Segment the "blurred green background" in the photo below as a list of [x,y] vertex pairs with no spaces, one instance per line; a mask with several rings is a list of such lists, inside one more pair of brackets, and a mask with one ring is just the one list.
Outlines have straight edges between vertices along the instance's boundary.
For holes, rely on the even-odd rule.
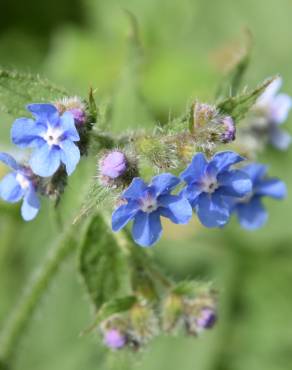
[[[117,131],[129,127],[151,127],[156,120],[164,120],[183,111],[191,98],[211,99],[222,74],[222,68],[238,49],[244,28],[249,28],[253,35],[254,45],[247,83],[252,85],[277,72],[284,76],[284,91],[292,94],[292,77],[291,26],[292,0],[224,0],[218,1],[196,0],[121,0],[51,0],[46,2],[37,0],[5,0],[1,2],[0,25],[0,65],[40,74],[80,95],[86,94],[89,86],[97,87],[97,97],[114,95],[111,124]],[[154,340],[144,352],[135,356],[123,353],[109,354],[93,335],[79,337],[79,332],[91,322],[91,312],[76,271],[76,259],[73,255],[62,267],[36,313],[22,341],[14,361],[14,370],[89,370],[93,369],[190,370],[292,370],[292,232],[291,219],[292,199],[290,194],[285,202],[266,201],[270,214],[269,222],[262,230],[251,233],[243,232],[234,222],[222,231],[201,229],[197,224],[173,229],[166,225],[165,239],[153,249],[153,255],[166,272],[177,279],[191,278],[212,279],[220,291],[220,320],[216,328],[198,339],[179,337],[160,337]],[[44,202],[40,216],[28,225],[20,219],[18,207],[0,203],[0,325],[13,308],[22,291],[23,285],[40,260],[45,256],[58,231],[53,221],[50,206]],[[60,211],[64,220],[77,212],[84,183],[84,176],[94,170],[94,164],[89,163],[82,166],[73,175]],[[270,173],[281,177],[292,190],[291,151],[282,154],[271,150],[264,153],[260,159],[270,165]],[[129,22],[124,9],[135,13],[140,26],[143,60],[138,69],[129,58]],[[1,150],[11,150],[8,142],[11,117],[1,114],[0,139]],[[292,133],[292,117],[285,127]],[[137,88],[143,96],[143,100],[137,96]]]

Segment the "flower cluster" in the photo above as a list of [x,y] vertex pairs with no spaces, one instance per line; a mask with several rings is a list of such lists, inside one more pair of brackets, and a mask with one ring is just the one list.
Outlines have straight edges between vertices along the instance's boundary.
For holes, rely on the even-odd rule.
[[[233,166],[244,161],[243,157],[232,151],[226,151],[217,153],[208,161],[203,153],[198,153],[194,156],[190,165],[181,173],[179,178],[173,175],[166,173],[154,177],[148,186],[141,178],[134,178],[131,184],[121,195],[122,203],[112,214],[112,225],[113,231],[120,231],[129,221],[133,220],[132,234],[136,243],[145,247],[151,246],[158,241],[162,233],[161,216],[165,217],[178,224],[185,224],[189,222],[192,216],[192,208],[202,224],[209,228],[226,226],[233,212],[237,214],[242,226],[249,229],[255,229],[262,226],[267,219],[267,215],[260,201],[260,197],[267,196],[282,200],[286,193],[286,189],[284,183],[276,179],[269,179],[265,177],[266,167],[256,164],[252,164],[238,169]],[[186,185],[178,194],[172,194],[173,190],[183,181]]]
[[98,324],[105,346],[113,350],[119,350],[126,347],[137,350],[146,345],[148,342],[161,333],[174,334],[180,332],[190,336],[197,336],[206,330],[213,328],[217,320],[217,301],[216,294],[210,287],[206,287],[203,283],[200,283],[200,291],[196,282],[190,281],[185,288],[181,289],[180,285],[184,286],[185,282],[179,284],[171,288],[159,302],[150,304],[138,299],[130,308],[125,311],[113,313],[106,317]]
[[278,93],[278,92],[282,85],[282,78],[278,77],[270,84],[262,95],[258,99],[252,109],[247,122],[250,125],[242,131],[247,138],[255,137],[260,143],[264,139],[275,148],[281,150],[287,150],[291,141],[290,135],[285,131],[281,129],[281,125],[287,120],[290,111],[292,107],[292,99],[289,95],[282,93]]
[[[60,104],[31,104],[27,106],[28,111],[33,115],[33,119],[29,118],[18,118],[13,124],[11,130],[11,139],[13,143],[19,147],[24,149],[28,148],[32,150],[29,163],[24,165],[18,163],[8,153],[0,153],[0,161],[12,169],[12,172],[5,176],[0,185],[0,195],[3,200],[13,203],[23,200],[21,211],[22,217],[27,221],[31,220],[37,215],[40,205],[37,193],[45,193],[43,184],[45,179],[53,177],[63,167],[65,171],[65,175],[71,175],[74,171],[80,159],[80,150],[77,144],[80,140],[78,129],[85,118],[85,111],[78,111],[78,117],[75,110],[71,109],[59,111]],[[63,102],[63,109],[66,103]]]

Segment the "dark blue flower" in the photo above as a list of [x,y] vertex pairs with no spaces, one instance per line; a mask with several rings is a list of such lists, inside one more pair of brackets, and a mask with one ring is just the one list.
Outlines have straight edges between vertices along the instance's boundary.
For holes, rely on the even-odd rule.
[[250,230],[254,230],[264,225],[268,218],[268,214],[262,204],[261,199],[264,196],[268,196],[277,199],[281,199],[285,197],[286,193],[286,185],[281,181],[274,178],[267,178],[266,175],[267,167],[260,164],[251,164],[241,169],[252,179],[252,190],[242,199],[235,203],[234,207],[234,211],[237,215],[241,226],[246,229]]
[[186,188],[182,191],[182,195],[186,197],[197,214],[202,224],[207,227],[222,227],[229,221],[230,215],[230,203],[226,200],[232,197],[242,197],[248,193],[251,189],[251,181],[246,173],[235,169],[230,169],[230,166],[242,161],[244,159],[236,153],[229,151],[218,153],[208,162],[203,154],[199,153],[194,156],[192,162],[180,176],[187,184]]
[[0,153],[0,161],[9,166],[13,171],[4,177],[0,183],[0,197],[4,200],[11,203],[15,203],[23,199],[23,201],[21,209],[21,213],[24,220],[29,221],[33,219],[37,214],[40,208],[40,204],[36,194],[36,190],[35,185],[33,179],[33,175],[29,168],[19,165],[15,160],[15,159],[8,154],[4,153]]
[[58,169],[61,163],[64,163],[68,176],[74,171],[80,159],[80,153],[78,148],[74,142],[81,140],[74,123],[74,118],[70,112],[66,112],[60,116],[56,107],[50,104],[31,104],[26,107],[33,115],[36,119],[21,118],[17,119],[12,126],[11,135],[13,143],[23,148],[27,147],[31,147],[35,148],[30,159],[30,165],[34,173],[40,176],[45,177],[53,175]]
[[192,210],[189,203],[184,197],[177,195],[171,195],[170,192],[181,182],[178,178],[170,174],[166,173],[154,177],[149,185],[139,178],[134,178],[129,188],[125,190],[121,197],[127,202],[119,207],[114,211],[112,218],[112,228],[115,232],[121,229],[131,220],[134,220],[132,231],[133,237],[137,244],[144,246],[150,246],[157,242],[161,235],[162,229],[160,218],[162,216],[169,218],[173,222],[177,224],[186,224],[190,219],[192,215]]

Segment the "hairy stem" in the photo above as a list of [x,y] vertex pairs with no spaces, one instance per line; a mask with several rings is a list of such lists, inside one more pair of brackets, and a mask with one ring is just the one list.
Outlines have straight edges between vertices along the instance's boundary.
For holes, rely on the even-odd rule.
[[8,364],[27,325],[50,282],[57,272],[60,265],[68,255],[76,247],[77,242],[73,235],[79,235],[76,231],[76,226],[69,225],[67,228],[55,243],[55,246],[50,251],[42,266],[38,269],[32,278],[18,304],[15,308],[3,329],[0,335],[0,369],[8,367]]

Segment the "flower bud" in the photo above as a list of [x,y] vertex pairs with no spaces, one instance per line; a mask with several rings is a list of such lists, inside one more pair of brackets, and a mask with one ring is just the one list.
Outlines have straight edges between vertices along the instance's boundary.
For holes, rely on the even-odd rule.
[[209,329],[213,327],[217,320],[217,316],[213,308],[208,307],[204,307],[201,311],[196,321],[197,323],[197,327],[199,331],[206,329]]
[[86,120],[86,110],[85,105],[81,100],[79,97],[75,96],[76,97],[67,97],[59,100],[55,102],[55,105],[58,110],[61,114],[67,111],[71,112],[74,118],[75,124],[78,126],[85,124]]
[[221,137],[223,143],[228,143],[235,140],[236,128],[233,120],[230,116],[226,116],[222,118],[221,122],[224,128],[224,132],[223,132]]
[[151,339],[158,334],[159,328],[158,320],[153,311],[152,308],[145,304],[139,303],[132,308],[130,312],[131,332],[130,336],[134,343],[139,346],[145,344]]
[[123,348],[126,344],[127,343],[127,339],[125,335],[123,333],[116,329],[110,329],[104,333],[104,342],[106,346],[112,349],[119,349]]
[[193,126],[190,131],[196,132],[196,128],[200,128],[202,127],[211,121],[218,113],[216,107],[205,103],[195,102],[195,103],[193,107]]
[[127,332],[129,324],[127,316],[118,314],[116,314],[109,317],[100,324],[100,329],[103,336],[103,341],[106,346],[114,350],[124,348],[128,343],[128,337]]
[[126,155],[123,151],[119,150],[113,150],[105,153],[98,163],[98,172],[100,183],[104,186],[113,188],[122,187],[128,186],[131,182],[134,177],[138,176],[138,172],[137,163],[136,159],[129,154]]
[[102,176],[106,176],[112,179],[114,179],[124,174],[127,168],[127,161],[125,155],[120,151],[113,151],[103,157],[100,163],[100,171]]

